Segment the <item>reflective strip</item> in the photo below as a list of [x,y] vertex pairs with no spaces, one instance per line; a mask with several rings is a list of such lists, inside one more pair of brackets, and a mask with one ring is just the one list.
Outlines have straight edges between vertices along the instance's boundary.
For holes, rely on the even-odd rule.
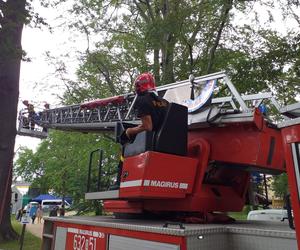
[[180,183],[179,188],[182,189],[188,189],[188,183]]
[[142,180],[133,180],[135,181],[130,181],[122,182],[121,181],[120,188],[129,187],[133,187],[142,186]]
[[144,180],[143,186],[149,186],[150,184],[150,180]]
[[[121,182],[120,187],[120,188],[131,187],[135,187],[142,186],[143,183],[143,186],[147,186],[153,186],[161,188],[170,188],[167,186],[153,185],[153,184],[151,185],[151,181],[153,180],[144,180],[145,181],[139,180],[133,180],[135,181],[131,181]],[[176,188],[183,189],[188,189],[188,183],[179,183],[179,187],[177,186]],[[156,182],[160,182],[161,181],[154,180],[155,183]],[[171,187],[172,188],[174,188],[176,187]],[[164,182],[166,182],[165,180]]]
[[78,234],[79,230],[78,228],[68,228],[68,232]]
[[300,200],[300,151],[299,144],[293,143],[292,144],[292,150],[294,165],[296,180],[297,187],[298,191],[298,200]]

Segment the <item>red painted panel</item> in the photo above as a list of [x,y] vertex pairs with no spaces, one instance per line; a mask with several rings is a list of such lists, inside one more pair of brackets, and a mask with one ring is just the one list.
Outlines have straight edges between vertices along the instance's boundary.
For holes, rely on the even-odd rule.
[[104,250],[106,249],[107,235],[107,234],[102,231],[101,228],[99,228],[83,225],[71,225],[67,226],[63,226],[68,228],[67,229],[66,250]]
[[[233,188],[229,187],[209,185],[203,184],[200,192],[188,197],[184,199],[160,200],[162,201],[154,200],[148,200],[144,201],[144,209],[150,211],[178,211],[201,212],[209,212],[218,211],[222,212],[233,211],[241,211],[244,205],[245,201],[245,195],[238,195]],[[220,196],[216,196],[216,194],[211,190],[216,189]],[[246,182],[243,186],[244,189],[247,190],[248,185]]]
[[[99,232],[105,235],[105,238],[101,238],[103,239],[103,245],[97,245],[97,250],[104,250],[106,246],[107,238],[108,240],[110,234],[115,235],[133,238],[158,242],[165,243],[180,245],[180,249],[185,250],[186,248],[186,243],[183,237],[178,236],[174,236],[163,234],[147,232],[127,230],[128,229],[121,229],[106,227],[82,225],[71,223],[59,222],[55,222],[55,227],[60,226],[58,227],[71,228],[81,230]],[[75,248],[74,247],[74,240],[80,241],[78,237],[74,239],[71,234],[70,239],[68,234],[67,241],[67,245],[66,250],[79,250],[83,249],[86,250],[86,248]],[[87,248],[89,250],[95,250],[91,248]],[[106,240],[104,244],[104,239]]]
[[110,201],[108,200],[104,202],[104,209],[106,212],[127,213],[142,213],[143,211],[142,201],[132,201],[116,200]]
[[[232,163],[242,166],[252,166],[262,170],[266,169],[271,170],[285,171],[284,166],[284,157],[282,145],[282,139],[280,130],[268,127],[264,121],[262,126],[259,129],[253,121],[248,123],[243,123],[227,124],[222,127],[210,127],[189,132],[189,141],[196,141],[200,138],[205,139],[210,145],[211,151],[210,160],[215,160],[221,162]],[[271,144],[271,140],[274,140],[273,150]],[[269,157],[272,162],[267,162]]]
[[300,143],[300,124],[293,126],[282,129],[282,134],[284,142],[284,146],[286,163],[286,168],[288,176],[289,191],[290,191],[291,196],[291,200],[294,218],[294,220],[296,231],[297,241],[298,245],[298,249],[300,249],[300,202],[298,192],[297,181],[295,172],[295,168],[293,158],[292,152],[291,143]]
[[115,97],[111,97],[100,99],[99,99],[89,102],[84,103],[79,106],[83,109],[85,108],[92,109],[103,106],[106,106],[110,104],[114,104],[116,105],[121,104],[125,102],[125,97],[123,96],[113,96]]
[[282,129],[282,133],[284,136],[285,143],[289,143],[300,142],[300,132],[299,125],[300,127],[299,123],[298,125],[289,127]]
[[183,198],[186,194],[191,193],[193,187],[194,179],[196,172],[197,160],[192,158],[173,155],[149,151],[140,155],[126,158],[123,167],[120,194],[120,198]]

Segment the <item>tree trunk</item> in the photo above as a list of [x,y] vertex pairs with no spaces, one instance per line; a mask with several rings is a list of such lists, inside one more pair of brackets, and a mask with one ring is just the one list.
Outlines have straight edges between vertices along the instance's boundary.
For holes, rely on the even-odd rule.
[[222,33],[224,29],[229,17],[229,13],[233,6],[233,0],[227,0],[227,2],[225,2],[222,9],[222,13],[220,19],[220,23],[215,40],[209,54],[208,63],[206,73],[208,74],[212,72],[214,60],[215,58],[215,53],[220,41]]
[[155,78],[155,80],[158,87],[160,84],[160,69],[159,54],[159,49],[155,48],[154,51],[154,61],[153,70]]
[[175,39],[173,35],[171,34],[167,34],[165,37],[163,46],[162,51],[162,83],[165,84],[172,83],[175,81],[174,72],[174,55]]
[[11,225],[10,218],[11,191],[12,169],[12,161],[14,153],[14,148],[16,129],[17,106],[19,93],[19,86],[20,64],[22,52],[21,43],[21,38],[23,26],[26,18],[25,4],[27,0],[7,0],[6,2],[0,1],[0,9],[3,14],[0,18],[0,88],[0,174],[0,241],[14,239],[18,236],[13,230]]
[[[17,233],[14,231],[11,225],[10,217],[11,207],[11,184],[12,178],[11,171],[8,175],[8,179],[7,183],[6,192],[2,192],[7,194],[5,199],[4,197],[5,201],[0,203],[1,208],[0,209],[3,211],[2,216],[2,220],[0,224],[0,242],[5,241],[17,239],[18,237]],[[12,160],[11,163],[12,165]]]

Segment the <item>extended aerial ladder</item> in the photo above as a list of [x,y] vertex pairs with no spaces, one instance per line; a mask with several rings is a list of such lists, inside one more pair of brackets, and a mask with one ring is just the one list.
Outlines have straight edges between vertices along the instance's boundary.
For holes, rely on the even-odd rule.
[[[245,196],[248,188],[251,171],[259,171],[265,173],[276,174],[284,172],[288,173],[292,204],[298,242],[300,241],[300,103],[289,105],[284,107],[280,106],[271,93],[265,93],[246,95],[240,95],[224,71],[159,87],[157,89],[158,94],[171,102],[187,106],[187,111],[181,106],[173,105],[175,113],[170,111],[163,131],[160,136],[145,134],[141,135],[138,142],[125,146],[125,158],[122,174],[120,189],[105,191],[95,190],[86,194],[86,199],[98,199],[105,200],[104,207],[107,211],[118,213],[142,213],[146,212],[171,214],[194,213],[200,212],[207,213],[217,211],[224,212],[241,210],[245,203]],[[120,96],[88,102],[78,105],[72,105],[42,112],[38,123],[41,127],[70,131],[89,132],[97,132],[114,130],[118,122],[122,122],[138,124],[139,120],[135,115],[133,107],[135,100],[135,94],[129,94]],[[265,105],[271,107],[268,115],[261,107]],[[219,97],[212,98],[212,92],[218,92]],[[145,150],[137,151],[136,147],[140,147]],[[181,117],[185,121],[187,128],[181,121]],[[219,86],[226,86],[226,91]],[[271,120],[276,116],[276,123]],[[153,137],[155,141],[153,146]]]
[[[46,110],[42,112],[40,118],[36,122],[43,127],[69,131],[89,132],[114,130],[117,121],[130,122],[138,122],[138,119],[133,111],[133,106],[135,98],[135,93],[129,94],[97,100],[81,104],[72,105]],[[299,104],[290,105],[282,108],[275,99],[271,92],[249,95],[240,95],[224,71],[212,74],[195,78],[194,82],[199,83],[200,87],[208,81],[223,80],[223,84],[228,87],[230,91],[229,95],[225,97],[213,98],[211,102],[213,108],[210,112],[210,117],[207,117],[208,113],[197,112],[189,114],[189,127],[193,127],[197,124],[205,122],[205,118],[212,119],[217,112],[219,116],[213,123],[243,121],[253,115],[253,105],[252,101],[256,101],[255,105],[258,107],[263,101],[269,100],[274,106],[283,116],[292,118],[300,116]],[[188,80],[178,82],[158,87],[157,91],[160,96],[170,96],[170,101],[182,103],[190,98],[190,94],[191,82]],[[197,98],[193,102],[189,104],[191,110],[196,107],[191,106],[197,102]]]

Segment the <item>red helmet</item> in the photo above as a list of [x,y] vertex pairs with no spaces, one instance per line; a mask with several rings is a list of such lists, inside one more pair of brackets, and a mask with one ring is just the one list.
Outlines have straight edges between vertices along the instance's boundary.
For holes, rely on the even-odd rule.
[[139,94],[148,91],[152,90],[156,90],[155,80],[152,74],[150,73],[143,73],[136,78],[135,83],[135,90],[137,94]]
[[26,106],[30,105],[29,104],[28,100],[24,100],[22,103]]
[[46,103],[45,102],[44,107],[45,109],[49,109],[50,108],[50,104]]

